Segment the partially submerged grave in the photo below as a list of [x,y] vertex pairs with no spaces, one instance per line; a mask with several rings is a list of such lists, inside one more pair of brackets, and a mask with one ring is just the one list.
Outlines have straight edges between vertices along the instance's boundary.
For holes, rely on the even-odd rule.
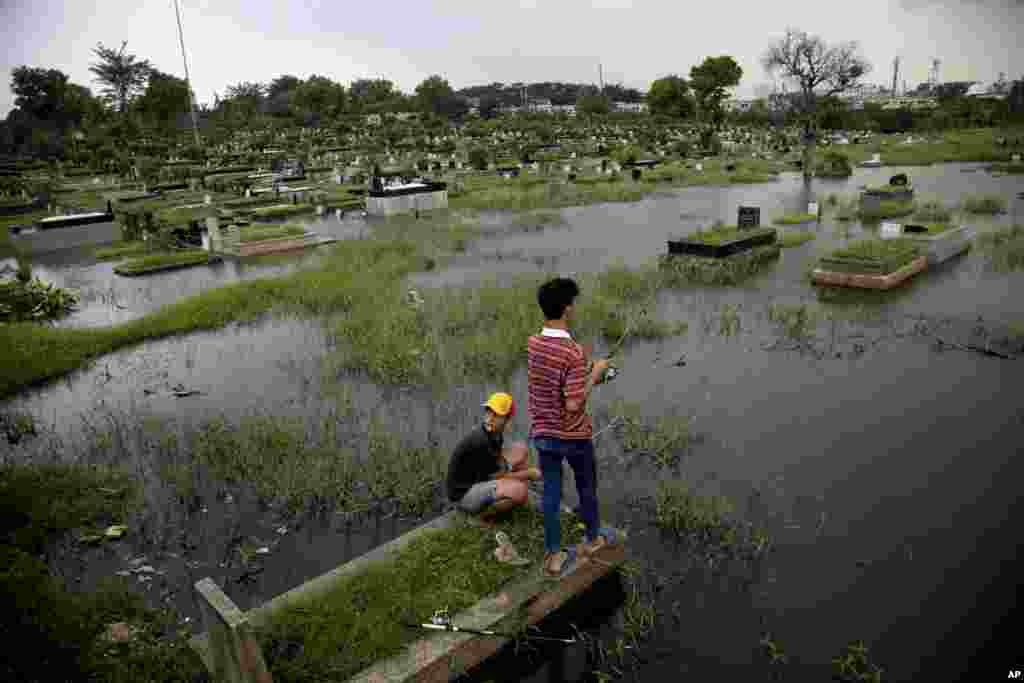
[[[189,641],[218,680],[269,682],[276,667],[288,667],[288,653],[304,650],[304,643],[282,649],[274,639],[297,620],[331,602],[334,592],[343,595],[364,577],[407,562],[406,555],[441,534],[461,533],[479,536],[483,556],[490,556],[490,546],[484,541],[494,532],[481,528],[475,519],[455,510],[291,590],[248,612],[238,609],[210,578],[196,583],[207,631]],[[401,630],[397,617],[406,612],[424,612],[422,606],[405,604],[419,599],[419,593],[431,590],[430,586],[419,587],[411,601],[398,580],[386,597],[394,605],[374,604],[361,606],[345,601],[346,610],[359,613],[334,615],[338,619],[354,620],[354,637],[364,641],[375,633],[359,625],[372,613],[395,614],[394,622],[376,623],[376,628],[402,634],[401,640],[378,643],[333,642],[324,658],[341,651],[345,664],[326,663],[338,681],[392,682],[409,681],[447,681],[456,670],[466,670],[494,654],[508,642],[507,638],[462,633]],[[516,632],[543,619],[624,561],[624,546],[620,543],[603,548],[560,580],[544,579],[539,573],[540,557],[524,568],[493,564],[501,570],[492,572],[497,578],[490,595],[480,595],[475,604],[464,599],[463,609],[452,617],[452,623],[467,629]],[[523,520],[537,524],[536,514],[520,510]],[[443,581],[452,579],[441,571],[433,571],[429,578]],[[320,622],[325,615],[316,612],[317,631],[331,626]],[[351,649],[367,648],[361,657]],[[441,609],[446,605],[433,605],[430,609]]]
[[909,239],[870,239],[856,242],[821,259],[819,267],[813,270],[812,278],[815,283],[820,284],[884,290],[893,288],[927,267],[928,262],[919,245]]

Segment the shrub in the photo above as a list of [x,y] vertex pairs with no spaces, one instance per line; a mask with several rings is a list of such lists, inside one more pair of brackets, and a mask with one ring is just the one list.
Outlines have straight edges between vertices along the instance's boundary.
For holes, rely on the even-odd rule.
[[952,215],[952,211],[948,208],[943,206],[940,202],[930,201],[920,205],[914,214],[914,219],[922,221],[933,222],[950,222]]

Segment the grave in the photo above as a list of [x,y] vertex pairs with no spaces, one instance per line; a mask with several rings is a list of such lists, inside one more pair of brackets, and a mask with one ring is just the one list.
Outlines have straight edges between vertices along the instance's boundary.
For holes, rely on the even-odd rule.
[[[272,599],[260,606],[246,611],[239,609],[211,578],[204,578],[194,585],[200,603],[206,632],[192,638],[189,643],[216,679],[236,683],[269,683],[270,675],[254,631],[283,609],[313,603],[346,579],[392,559],[411,542],[433,531],[445,529],[463,521],[480,523],[458,511],[452,511]],[[625,560],[625,547],[621,542],[601,549],[588,561],[581,561],[573,571],[558,581],[549,581],[540,576],[535,567],[503,586],[497,594],[484,597],[462,613],[452,616],[452,623],[474,630],[492,629],[504,631],[520,621],[524,611],[527,624],[536,624],[575,596],[585,591]],[[464,633],[436,632],[424,636],[406,646],[398,654],[380,660],[348,679],[348,683],[392,683],[448,681],[453,672],[452,659],[457,658],[462,668],[469,669],[496,653],[507,643],[508,639]]]

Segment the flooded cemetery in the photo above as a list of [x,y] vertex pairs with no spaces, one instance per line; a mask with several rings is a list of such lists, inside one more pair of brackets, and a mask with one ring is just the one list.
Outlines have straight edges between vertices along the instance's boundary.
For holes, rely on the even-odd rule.
[[[800,125],[729,117],[712,131],[685,119],[580,111],[576,117],[504,113],[487,121],[352,115],[344,125],[293,125],[270,119],[176,140],[132,142],[130,156],[78,155],[59,161],[8,154],[0,166],[0,457],[5,597],[10,623],[75,651],[55,657],[50,681],[88,671],[89,680],[378,681],[844,680],[857,681],[965,680],[986,643],[1001,636],[1016,600],[1020,461],[1024,430],[1024,190],[1020,126],[886,132],[852,125],[819,140],[816,159],[804,153]],[[617,370],[589,396],[601,522],[622,536],[553,585],[536,578],[544,555],[543,515],[528,505],[484,526],[449,502],[443,485],[453,449],[482,422],[482,402],[494,392],[508,392],[521,407],[505,431],[506,443],[530,438],[526,339],[544,326],[537,287],[555,276],[572,277],[581,287],[571,334]],[[565,466],[563,540],[584,540],[574,474]],[[25,656],[1,671],[34,681]],[[458,621],[468,633],[433,635]]]

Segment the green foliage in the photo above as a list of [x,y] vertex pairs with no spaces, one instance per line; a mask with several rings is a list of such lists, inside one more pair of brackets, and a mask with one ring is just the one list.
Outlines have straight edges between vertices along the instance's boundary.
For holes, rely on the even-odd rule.
[[16,282],[0,283],[0,322],[8,323],[22,321],[38,321],[59,318],[73,311],[78,302],[78,297],[75,293],[35,279],[23,281],[19,278]]
[[773,220],[773,223],[780,225],[795,225],[809,222],[817,220],[817,216],[809,213],[797,213],[793,214],[786,214]]
[[916,210],[915,203],[912,201],[883,201],[879,203],[877,207],[868,208],[864,207],[859,208],[856,212],[856,216],[862,220],[867,222],[874,221],[876,222],[883,219],[901,217],[913,214]]
[[718,285],[736,285],[754,275],[766,265],[776,260],[782,251],[778,243],[758,247],[724,258],[709,258],[687,255],[663,255],[659,260],[662,268],[667,275],[669,286],[681,286],[689,284]]
[[[441,607],[447,607],[453,616],[514,580],[536,571],[543,554],[543,528],[540,512],[520,508],[506,515],[500,524],[522,555],[537,560],[524,568],[494,562],[492,531],[465,523],[447,529],[434,531],[412,541],[390,561],[346,579],[314,604],[293,607],[274,615],[269,623],[256,632],[275,682],[300,683],[333,679],[343,680],[375,662],[401,651],[402,647],[425,636],[424,632],[403,627],[401,622],[424,623]],[[563,538],[568,544],[582,541],[581,533],[562,517]],[[516,624],[499,628],[515,632]]]
[[89,69],[104,87],[103,93],[111,101],[116,103],[121,114],[127,113],[127,107],[132,98],[143,90],[152,68],[148,60],[137,60],[135,55],[124,53],[125,44],[117,51],[106,47],[101,43],[93,50],[99,61],[91,65]]
[[651,458],[658,467],[667,467],[677,465],[690,444],[692,437],[688,420],[685,416],[671,415],[660,416],[651,420],[643,418],[642,405],[618,399],[609,406],[609,412],[622,420],[615,428],[627,453],[644,455]]
[[781,248],[793,248],[804,244],[815,239],[815,234],[808,231],[803,231],[799,232],[787,232],[782,234],[777,241]]
[[1006,201],[1002,196],[996,195],[985,195],[983,196],[974,196],[964,199],[962,203],[962,207],[965,212],[975,214],[997,214],[1004,213],[1006,209]]
[[840,152],[829,150],[823,154],[816,170],[816,175],[823,177],[850,177],[853,173],[853,168],[848,156]]
[[252,242],[264,240],[293,238],[303,236],[307,231],[305,226],[299,224],[290,223],[274,226],[254,226],[240,231],[240,242]]
[[468,161],[471,166],[477,170],[486,170],[489,162],[489,157],[485,149],[479,147],[475,147],[468,152]]
[[732,57],[724,55],[717,57],[708,57],[698,66],[692,67],[690,73],[690,85],[695,95],[698,108],[705,121],[717,128],[725,118],[721,103],[727,96],[727,90],[739,84],[743,71]]
[[96,260],[107,260],[120,259],[131,256],[138,256],[148,252],[147,243],[143,241],[125,241],[109,246],[95,249],[93,253]]
[[952,211],[948,208],[943,206],[940,202],[934,201],[929,201],[919,205],[913,216],[915,220],[928,222],[947,223],[952,219]]
[[653,81],[647,96],[647,100],[651,113],[676,118],[687,118],[693,115],[696,106],[690,93],[690,87],[686,80],[676,75],[670,75]]
[[988,257],[990,263],[995,269],[1004,271],[1024,269],[1024,225],[1017,224],[1012,226],[1004,226],[990,232],[983,232],[978,236],[977,241]]
[[781,304],[773,303],[768,306],[767,315],[769,321],[776,324],[781,335],[792,341],[799,342],[805,342],[813,336],[818,322],[822,316],[820,311],[805,303],[797,304]]
[[908,264],[920,256],[920,245],[911,239],[866,239],[854,242],[843,248],[838,249],[832,252],[831,257],[838,259],[852,259],[856,261],[875,262],[881,267],[883,273],[891,273]]
[[869,660],[869,652],[863,641],[855,641],[848,644],[838,656],[832,659],[834,676],[839,681],[846,683],[881,683],[883,670]]
[[114,272],[123,275],[141,275],[149,272],[153,272],[176,267],[182,267],[206,264],[211,256],[205,250],[197,249],[195,250],[184,250],[168,253],[155,253],[128,260],[114,267]]
[[252,216],[258,218],[279,218],[312,212],[316,210],[314,204],[293,204],[291,205],[283,205],[260,208],[256,208],[252,210]]

